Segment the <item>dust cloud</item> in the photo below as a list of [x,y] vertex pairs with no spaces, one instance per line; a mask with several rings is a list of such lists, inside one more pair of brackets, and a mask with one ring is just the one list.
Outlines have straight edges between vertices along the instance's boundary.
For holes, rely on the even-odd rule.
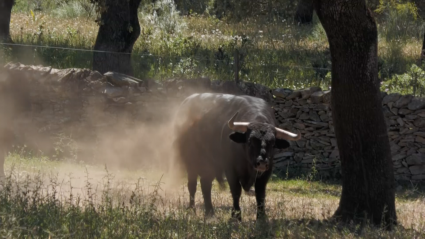
[[[171,100],[156,109],[151,109],[145,113],[150,115],[144,121],[135,121],[131,116],[124,114],[118,114],[118,120],[113,126],[95,129],[96,137],[81,134],[70,142],[75,150],[71,158],[62,158],[56,159],[63,163],[58,166],[46,169],[57,175],[59,181],[64,181],[72,175],[74,187],[83,187],[86,183],[87,172],[93,182],[103,182],[106,172],[101,169],[105,167],[116,176],[114,180],[120,180],[137,179],[128,175],[140,174],[139,176],[154,182],[160,179],[163,183],[161,188],[168,194],[181,189],[181,185],[185,183],[185,172],[182,166],[176,162],[172,146],[174,139],[173,121],[175,113],[181,101]],[[32,114],[31,89],[25,79],[25,73],[12,73],[0,68],[0,167],[4,165],[4,155],[13,150],[13,146],[26,144],[33,146],[32,151],[37,152],[37,146],[42,146],[44,152],[55,149],[55,142],[50,138],[43,138],[37,127],[27,126],[25,130],[25,139],[30,141],[23,141],[15,134],[15,130],[23,130],[16,127],[18,121],[31,121]],[[4,169],[0,169],[2,174]]]

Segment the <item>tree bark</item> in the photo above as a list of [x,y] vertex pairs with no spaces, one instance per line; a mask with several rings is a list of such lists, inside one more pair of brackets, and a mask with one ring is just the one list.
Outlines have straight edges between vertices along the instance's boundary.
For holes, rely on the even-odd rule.
[[313,3],[314,0],[299,0],[296,11],[295,16],[295,18],[294,16],[296,22],[302,24],[311,24],[313,21],[314,4]]
[[14,4],[14,0],[4,0],[0,1],[0,42],[12,42],[10,35],[10,24],[11,14],[12,8]]
[[331,1],[315,0],[315,10],[326,32],[330,46],[332,67],[332,84],[331,98],[336,137],[340,154],[342,173],[342,193],[339,206],[335,213],[334,218],[343,222],[348,222],[352,220],[358,222],[368,219],[377,226],[383,223],[390,229],[397,224],[395,205],[395,186],[392,161],[386,124],[382,110],[380,84],[378,77],[377,52],[377,26],[371,12],[366,6],[365,0],[335,0]]
[[139,36],[141,31],[138,19],[137,11],[141,0],[128,0],[124,1],[108,0],[104,0],[106,10],[101,13],[100,25],[94,48],[97,51],[104,51],[102,52],[94,52],[93,59],[93,70],[96,70],[103,74],[108,71],[113,71],[133,76],[133,71],[131,63],[131,54],[134,44]]

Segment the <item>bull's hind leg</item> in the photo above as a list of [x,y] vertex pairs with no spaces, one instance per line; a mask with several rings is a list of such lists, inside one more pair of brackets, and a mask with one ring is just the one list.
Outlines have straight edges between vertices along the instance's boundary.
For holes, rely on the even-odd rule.
[[205,208],[205,214],[207,217],[212,216],[214,215],[214,211],[211,198],[212,183],[213,179],[208,177],[208,178],[203,177],[202,179],[201,177],[201,187],[203,195]]
[[197,175],[195,174],[188,174],[188,188],[190,196],[189,208],[195,209],[195,196],[197,184]]

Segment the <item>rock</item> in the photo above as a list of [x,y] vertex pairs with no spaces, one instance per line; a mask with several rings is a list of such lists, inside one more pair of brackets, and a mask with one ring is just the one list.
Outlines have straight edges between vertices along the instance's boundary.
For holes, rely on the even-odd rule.
[[417,132],[413,133],[416,137],[417,136],[425,137],[425,132]]
[[327,114],[324,114],[320,115],[320,120],[324,122],[330,121],[329,120],[329,116]]
[[312,93],[310,98],[312,103],[315,104],[317,104],[323,102],[323,98],[325,94],[323,91],[319,91]]
[[300,153],[296,153],[294,157],[294,159],[296,162],[300,162],[304,156],[305,153],[303,152],[298,152]]
[[407,168],[399,168],[396,170],[396,174],[409,174],[410,172],[411,171]]
[[424,128],[425,126],[425,118],[420,118],[416,119],[413,123],[416,127],[420,128]]
[[334,149],[329,157],[331,159],[339,159],[339,151],[340,150],[336,149],[335,150]]
[[86,79],[89,81],[95,81],[100,80],[103,76],[102,74],[97,71],[92,71]]
[[125,86],[127,86],[136,87],[143,83],[143,81],[134,77],[119,73],[115,72],[107,72],[103,75],[106,77],[107,81],[111,83],[112,85],[120,87]]
[[402,166],[401,162],[399,161],[393,161],[393,168],[396,169],[403,167]]
[[322,97],[323,102],[326,103],[330,103],[331,101],[331,91],[324,91],[324,95]]
[[408,109],[403,108],[399,110],[398,113],[398,114],[402,115],[406,115],[411,113],[412,111]]
[[396,144],[397,143],[392,142],[390,143],[391,151],[392,155],[396,153],[397,153],[400,148],[401,147]]
[[392,93],[388,95],[383,98],[382,103],[382,104],[387,105],[388,103],[395,102],[399,99],[401,95],[397,93]]
[[407,156],[404,154],[398,154],[393,156],[392,157],[392,161],[398,161],[405,158]]
[[412,175],[414,175],[423,174],[425,171],[425,165],[419,165],[417,166],[413,166],[409,167],[409,169]]
[[317,113],[316,111],[310,111],[309,114],[309,119],[313,120],[314,121],[320,122],[321,120],[321,119]]
[[327,111],[329,110],[329,105],[327,104],[318,104],[314,107],[318,110],[322,110]]
[[425,174],[421,174],[419,175],[413,175],[411,179],[414,180],[424,180],[425,178]]
[[412,128],[406,128],[401,130],[400,129],[400,134],[402,135],[411,134],[415,133],[417,130],[418,129]]
[[420,112],[422,113],[418,113],[417,115],[423,118],[425,118],[425,112]]
[[306,99],[310,98],[310,96],[314,93],[318,91],[321,91],[321,88],[319,87],[312,87],[308,88],[301,90],[302,99]]
[[400,126],[404,126],[404,121],[400,118],[398,118],[397,121]]
[[408,109],[411,110],[417,110],[425,108],[425,98],[414,98],[408,105]]
[[409,120],[414,120],[418,118],[418,116],[416,115],[406,115],[405,118]]
[[290,100],[291,99],[300,98],[301,96],[301,92],[299,91],[293,91],[291,94],[286,97],[286,99]]
[[106,95],[108,99],[109,98],[114,98],[122,96],[126,94],[127,92],[127,90],[123,88],[119,87],[105,87],[107,88],[103,89],[102,93]]
[[296,144],[299,146],[297,147],[304,148],[306,144],[306,140],[298,140],[297,142],[296,140]]
[[422,136],[417,136],[415,139],[416,142],[420,143],[425,145],[425,138],[421,137]]
[[425,155],[421,154],[416,154],[412,155],[406,158],[406,162],[409,166],[412,165],[420,165],[425,164]]
[[408,166],[408,164],[404,161],[402,161],[402,165],[407,168]]
[[305,128],[305,125],[301,123],[294,123],[293,127],[294,125],[294,129],[295,128],[302,130],[306,129]]
[[299,118],[299,119],[304,120],[306,120],[310,118],[310,115],[307,113],[302,113]]
[[395,102],[394,107],[399,108],[403,107],[408,105],[414,97],[412,96],[414,95],[404,95],[402,96]]
[[[257,97],[262,99],[270,103],[273,99],[273,97],[270,89],[266,86],[250,82],[241,82],[240,87],[244,92],[247,95]],[[209,89],[210,87],[207,82],[203,82],[200,86],[199,83],[199,79],[194,79],[194,80],[198,85],[194,88],[196,92],[197,91],[204,89]],[[210,82],[208,78],[207,78],[209,83]]]
[[398,181],[410,181],[410,173],[408,174],[403,174],[395,175],[395,179]]
[[394,115],[387,106],[383,106],[382,109],[384,115],[386,118],[385,118],[386,120],[388,116],[389,117]]
[[294,152],[281,152],[283,153],[276,154],[274,157],[274,159],[282,158],[287,157],[292,157],[294,154]]
[[277,97],[281,98],[285,98],[290,95],[293,91],[294,90],[283,88],[278,88],[280,89],[276,89],[271,93]]

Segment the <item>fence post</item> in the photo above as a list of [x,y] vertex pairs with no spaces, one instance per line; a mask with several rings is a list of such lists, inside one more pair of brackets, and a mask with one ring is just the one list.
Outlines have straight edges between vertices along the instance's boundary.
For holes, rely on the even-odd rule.
[[234,65],[235,79],[236,84],[239,84],[239,53],[238,49],[235,49],[234,61]]

